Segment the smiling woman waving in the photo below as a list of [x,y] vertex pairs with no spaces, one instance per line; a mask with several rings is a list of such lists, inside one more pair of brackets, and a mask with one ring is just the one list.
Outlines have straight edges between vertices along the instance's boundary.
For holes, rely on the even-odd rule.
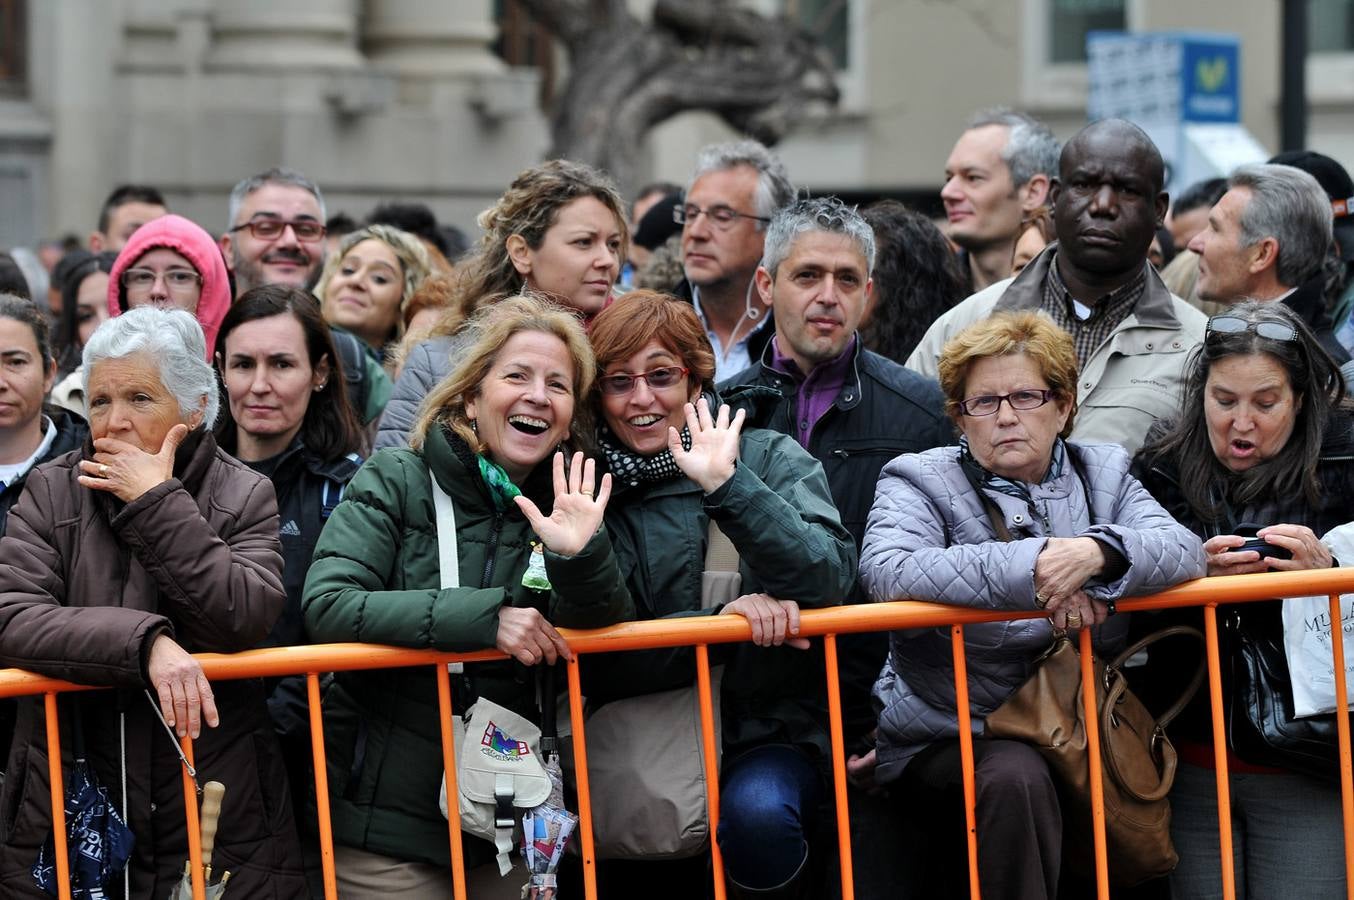
[[[599,627],[633,616],[602,521],[612,482],[577,452],[566,469],[563,447],[575,425],[576,398],[587,393],[594,378],[593,355],[573,315],[545,301],[515,296],[488,308],[470,322],[468,348],[456,369],[431,392],[415,427],[413,447],[378,451],[355,476],[321,536],[305,587],[305,624],[316,642],[358,641],[459,651],[497,647],[512,659],[466,666],[465,678],[456,680],[455,708],[464,710],[471,697],[484,696],[537,719],[536,665],[571,655],[555,626]],[[451,895],[446,823],[437,805],[443,766],[434,673],[422,669],[339,673],[325,700],[326,736],[339,883],[344,897],[423,897]],[[459,586],[442,588],[438,543],[450,540],[457,544]],[[493,848],[486,842],[466,838],[468,868],[493,858]],[[454,510],[454,537],[434,510],[436,493],[446,493]]]

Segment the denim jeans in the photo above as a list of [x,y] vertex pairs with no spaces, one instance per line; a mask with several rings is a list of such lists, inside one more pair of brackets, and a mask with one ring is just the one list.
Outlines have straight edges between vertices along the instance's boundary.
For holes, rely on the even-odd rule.
[[[1235,883],[1237,900],[1321,900],[1346,897],[1340,787],[1297,774],[1229,774]],[[1178,768],[1170,798],[1172,810],[1172,839],[1181,862],[1171,877],[1172,896],[1194,900],[1222,897],[1215,772],[1183,763]]]
[[799,870],[805,859],[807,838],[805,825],[815,814],[822,790],[818,769],[802,752],[785,745],[766,745],[735,758],[726,768],[722,778],[718,839],[727,873],[739,885],[753,889],[770,889],[789,881]]

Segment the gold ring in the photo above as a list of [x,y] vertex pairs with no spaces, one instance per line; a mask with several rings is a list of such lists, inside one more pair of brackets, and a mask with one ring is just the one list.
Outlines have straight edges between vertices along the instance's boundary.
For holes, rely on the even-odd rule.
[[107,464],[101,464],[99,470],[100,477],[106,478],[108,474],[109,468]]
[[584,495],[589,497],[593,496],[593,490],[589,488],[581,488],[579,492]]
[[1035,593],[1034,600],[1036,607],[1042,609],[1048,605],[1049,599],[1046,595],[1040,592]]
[[1067,614],[1066,618],[1068,623],[1070,624],[1074,622],[1078,623],[1082,622],[1082,615],[1077,612]]

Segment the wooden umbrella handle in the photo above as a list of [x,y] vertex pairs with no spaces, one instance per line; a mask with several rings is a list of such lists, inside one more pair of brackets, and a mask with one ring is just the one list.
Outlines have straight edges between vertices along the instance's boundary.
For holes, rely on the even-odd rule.
[[201,816],[201,838],[202,856],[204,868],[210,866],[225,787],[220,781],[208,781],[203,788],[203,800]]

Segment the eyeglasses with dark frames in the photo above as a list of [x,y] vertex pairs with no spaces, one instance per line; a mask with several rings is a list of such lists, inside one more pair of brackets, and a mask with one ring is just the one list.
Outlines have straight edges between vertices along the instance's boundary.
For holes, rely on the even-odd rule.
[[1207,322],[1205,340],[1220,334],[1239,334],[1253,331],[1258,337],[1281,342],[1294,342],[1298,340],[1298,333],[1295,328],[1285,323],[1270,320],[1253,322],[1239,316],[1223,314],[1211,317]]
[[1058,391],[1050,389],[1028,389],[1001,395],[981,395],[958,402],[959,408],[964,415],[972,417],[981,417],[995,414],[1004,400],[1015,410],[1026,411],[1040,408],[1058,396]]
[[644,373],[619,373],[603,376],[598,381],[601,393],[612,396],[620,396],[629,394],[634,390],[639,380],[644,380],[651,390],[657,391],[677,386],[690,373],[688,368],[676,366],[656,367]]
[[157,279],[163,278],[167,290],[173,293],[182,294],[189,293],[203,283],[202,276],[192,269],[174,268],[159,273],[149,269],[137,268],[129,268],[122,273],[120,280],[124,288],[131,292],[144,292],[152,289]]
[[693,204],[686,204],[673,207],[673,221],[678,224],[694,223],[700,215],[705,214],[713,225],[720,230],[729,230],[740,217],[763,223],[769,223],[772,219],[737,211],[727,205],[717,205],[704,209]]
[[323,223],[312,220],[285,220],[265,217],[252,219],[228,230],[231,234],[248,228],[253,237],[260,240],[273,240],[281,236],[286,227],[290,226],[299,241],[315,241],[325,237],[327,230]]

